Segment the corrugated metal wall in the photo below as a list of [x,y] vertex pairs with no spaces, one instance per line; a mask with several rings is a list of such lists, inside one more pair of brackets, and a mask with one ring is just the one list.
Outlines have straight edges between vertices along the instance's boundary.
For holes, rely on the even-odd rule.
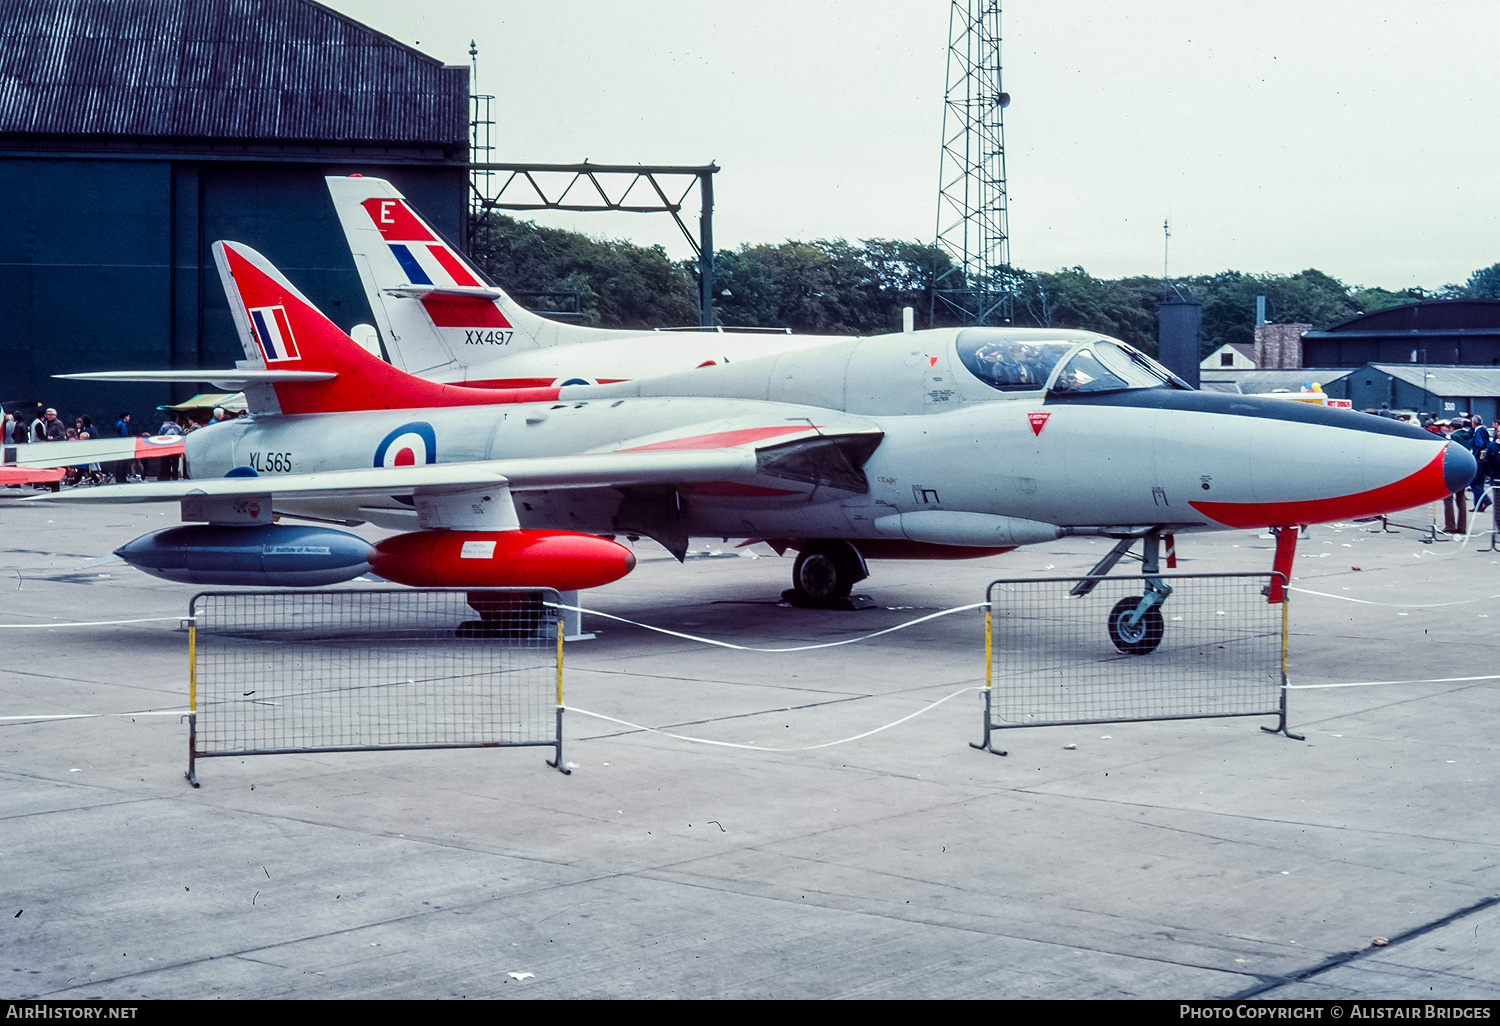
[[465,145],[468,134],[468,69],[448,66],[308,0],[0,0],[0,133],[212,139]]
[[452,68],[308,0],[0,0],[0,312],[0,402],[38,401],[110,426],[122,410],[131,409],[138,427],[156,428],[154,406],[202,391],[188,386],[105,385],[52,380],[52,374],[98,369],[231,367],[242,354],[209,248],[219,238],[243,242],[265,253],[342,328],[371,318],[323,178],[356,172],[391,179],[446,235],[463,239],[467,187],[467,68]]

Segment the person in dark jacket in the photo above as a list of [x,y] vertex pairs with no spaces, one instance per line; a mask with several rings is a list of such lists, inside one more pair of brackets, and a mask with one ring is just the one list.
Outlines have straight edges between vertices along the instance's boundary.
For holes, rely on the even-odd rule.
[[1476,459],[1477,467],[1476,473],[1470,487],[1473,495],[1475,513],[1481,513],[1490,506],[1492,500],[1485,493],[1487,479],[1494,477],[1495,469],[1490,458],[1490,451],[1495,443],[1490,431],[1484,426],[1481,416],[1474,415],[1471,419],[1471,434],[1470,447]]
[[[132,462],[131,458],[114,462],[114,478],[117,483],[127,483]],[[123,438],[133,437],[130,426],[130,413],[127,411],[122,413],[116,425],[117,436]]]
[[48,441],[62,441],[67,439],[67,429],[59,418],[55,409],[48,408],[45,413],[44,439]]

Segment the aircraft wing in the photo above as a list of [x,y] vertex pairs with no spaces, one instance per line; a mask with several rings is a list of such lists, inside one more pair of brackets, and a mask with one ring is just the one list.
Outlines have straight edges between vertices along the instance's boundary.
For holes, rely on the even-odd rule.
[[506,484],[514,492],[541,490],[622,487],[645,484],[708,482],[756,474],[758,456],[752,447],[736,447],[710,450],[619,452],[336,471],[320,473],[232,477],[105,486],[37,496],[31,499],[79,503],[122,503],[176,501],[186,498],[238,498],[267,495],[309,499],[326,498],[355,499],[462,491]]
[[183,436],[157,435],[157,436],[109,438],[28,443],[3,447],[1,466],[36,470],[124,460],[128,460],[183,454]]

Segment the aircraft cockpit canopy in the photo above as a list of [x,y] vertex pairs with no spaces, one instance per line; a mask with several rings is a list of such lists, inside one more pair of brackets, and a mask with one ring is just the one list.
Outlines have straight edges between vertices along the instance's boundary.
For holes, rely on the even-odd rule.
[[1096,336],[1085,340],[1022,340],[1007,332],[979,329],[961,332],[957,338],[957,353],[966,368],[987,385],[1004,392],[1048,390],[1053,396],[1159,387],[1188,387],[1159,364],[1128,345]]
[[961,333],[957,340],[960,359],[968,370],[991,387],[1008,392],[1037,390],[1044,387],[1057,363],[1077,346],[1073,341],[1025,341],[1007,337],[1002,333],[970,331]]

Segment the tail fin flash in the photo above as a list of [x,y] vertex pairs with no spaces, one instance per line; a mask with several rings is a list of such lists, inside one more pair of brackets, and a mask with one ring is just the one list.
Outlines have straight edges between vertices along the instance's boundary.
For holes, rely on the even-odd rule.
[[469,373],[510,353],[640,334],[636,332],[592,329],[552,321],[524,310],[502,290],[487,283],[483,275],[412,209],[400,192],[384,179],[357,177],[327,177],[327,184],[391,361],[408,372],[436,380],[461,381],[486,375]]
[[262,255],[238,243],[218,242],[212,248],[249,363],[274,370],[333,372],[334,379],[323,381],[279,381],[263,387],[274,390],[275,405],[283,413],[292,414],[381,409],[406,409],[556,399],[557,389],[522,389],[506,391],[486,391],[436,383],[412,376],[373,356],[329,320]]

